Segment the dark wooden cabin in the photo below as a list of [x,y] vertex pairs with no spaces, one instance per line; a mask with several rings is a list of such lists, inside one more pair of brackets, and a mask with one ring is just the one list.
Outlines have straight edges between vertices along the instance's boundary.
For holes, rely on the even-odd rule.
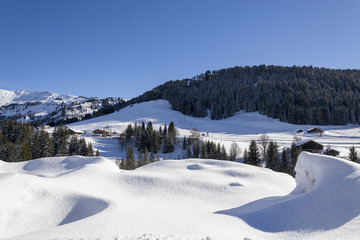
[[309,133],[323,133],[323,130],[319,128],[312,128],[306,131]]
[[332,148],[328,148],[324,150],[323,153],[327,155],[336,156],[338,156],[340,153],[341,152],[337,150]]
[[300,151],[305,151],[313,153],[320,153],[322,152],[324,147],[320,144],[316,142],[313,140],[305,140],[307,141],[302,141],[297,143],[296,146],[302,150]]

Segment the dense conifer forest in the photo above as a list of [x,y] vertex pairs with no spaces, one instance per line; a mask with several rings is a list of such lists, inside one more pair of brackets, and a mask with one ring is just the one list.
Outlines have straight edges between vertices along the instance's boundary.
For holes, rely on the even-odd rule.
[[312,67],[300,67],[296,66],[290,67],[261,65],[250,67],[236,67],[214,71],[209,71],[192,79],[169,81],[151,90],[121,106],[152,100],[164,99],[169,101],[173,109],[194,117],[205,117],[210,113],[211,119],[221,119],[229,117],[239,110],[250,112],[257,111],[262,114],[274,118],[278,118],[282,121],[297,124],[342,125],[350,123],[360,124],[360,70],[340,70]]
[[53,134],[49,134],[43,127],[39,128],[34,127],[31,123],[24,123],[10,120],[10,121],[5,120],[5,121],[0,122],[0,159],[7,162],[12,162],[23,161],[45,157],[62,156],[75,155],[92,156],[95,154],[91,143],[87,144],[83,138],[78,139],[77,136],[70,136],[69,132],[65,126],[61,125],[55,127]]

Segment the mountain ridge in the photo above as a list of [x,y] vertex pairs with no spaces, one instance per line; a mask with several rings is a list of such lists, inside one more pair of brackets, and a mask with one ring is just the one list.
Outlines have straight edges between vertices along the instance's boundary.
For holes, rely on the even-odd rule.
[[67,123],[75,122],[80,120],[102,115],[114,111],[113,106],[124,100],[120,98],[111,98],[101,99],[94,97],[88,97],[68,95],[60,94],[47,91],[28,91],[22,90],[14,91],[4,90],[0,89],[0,119],[8,119],[32,122],[35,124],[47,124],[54,125],[62,122]]

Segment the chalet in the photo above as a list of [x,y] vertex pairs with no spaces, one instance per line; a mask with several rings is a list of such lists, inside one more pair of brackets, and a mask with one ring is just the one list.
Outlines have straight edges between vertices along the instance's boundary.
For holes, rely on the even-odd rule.
[[341,152],[337,150],[329,147],[330,148],[325,149],[323,152],[324,154],[334,156],[338,156],[340,153]]
[[323,145],[322,145],[318,143],[313,140],[307,140],[303,141],[296,143],[296,147],[298,147],[301,151],[305,151],[313,153],[321,153],[323,150]]
[[71,136],[72,135],[81,135],[85,133],[81,130],[69,127],[67,127],[67,129]]
[[95,130],[91,132],[95,135],[100,135],[104,137],[105,136],[109,136],[109,132],[104,130],[98,129]]
[[319,128],[312,128],[306,131],[309,133],[323,133],[323,130]]

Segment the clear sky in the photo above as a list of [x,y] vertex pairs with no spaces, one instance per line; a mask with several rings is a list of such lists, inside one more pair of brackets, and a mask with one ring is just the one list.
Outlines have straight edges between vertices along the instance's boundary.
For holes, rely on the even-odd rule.
[[138,0],[118,1],[102,0],[0,0],[0,88],[10,90],[29,90],[50,91],[66,94],[103,97],[112,96],[127,98],[135,97],[167,81],[192,77],[206,71],[238,66],[266,64],[271,65],[309,65],[333,68],[360,68],[360,0],[331,1],[309,0],[235,0],[203,0],[166,0],[162,1]]

